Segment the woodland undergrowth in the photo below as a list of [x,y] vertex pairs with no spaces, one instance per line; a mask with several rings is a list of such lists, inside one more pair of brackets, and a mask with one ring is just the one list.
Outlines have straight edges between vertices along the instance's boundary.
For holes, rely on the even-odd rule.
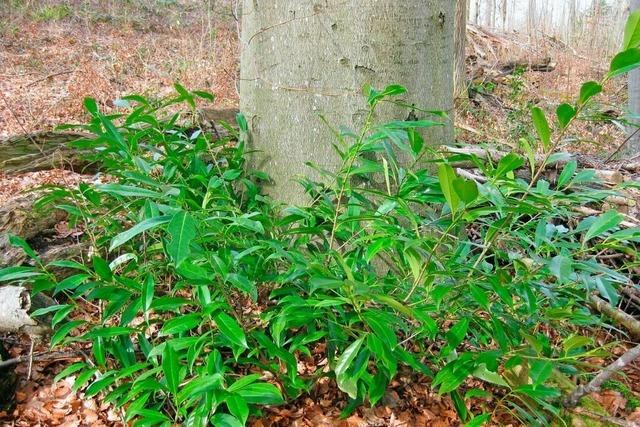
[[[383,103],[403,108],[404,87],[393,85],[381,91],[365,88],[369,115],[360,130],[335,129],[335,150],[342,162],[337,171],[321,171],[323,182],[300,181],[312,202],[304,206],[281,206],[261,190],[270,177],[249,167],[247,121],[238,114],[238,129],[226,123],[228,137],[220,138],[184,122],[182,113],[166,113],[184,103],[183,113],[193,113],[199,99],[214,100],[212,95],[176,86],[177,95],[159,102],[135,95],[119,100],[126,113],[105,115],[91,98],[84,102],[92,121],[76,127],[94,135],[73,144],[92,153],[104,176],[93,184],[80,184],[77,188],[47,187],[38,207],[67,211],[72,226],[82,229],[92,251],[84,263],[66,259],[43,264],[25,240],[13,238],[32,258],[35,266],[18,266],[0,270],[1,282],[20,282],[56,298],[57,304],[34,313],[51,319],[53,347],[91,343],[91,359],[68,366],[57,378],[75,375],[74,388],[126,409],[126,419],[138,425],[170,424],[232,426],[244,425],[250,416],[259,417],[263,406],[283,404],[309,392],[320,378],[328,376],[349,399],[345,416],[361,405],[376,405],[400,370],[428,377],[439,392],[450,395],[462,421],[475,427],[505,414],[529,426],[563,421],[562,398],[591,375],[588,359],[609,353],[595,342],[589,329],[606,326],[601,316],[590,311],[589,298],[595,292],[615,307],[621,287],[631,284],[630,264],[612,265],[598,256],[605,251],[633,252],[640,238],[640,229],[624,226],[624,216],[613,210],[585,218],[577,212],[582,206],[598,207],[618,190],[604,187],[593,170],[581,169],[568,153],[557,152],[573,123],[601,92],[606,81],[640,66],[640,35],[631,27],[624,51],[613,59],[610,73],[600,82],[586,82],[576,102],[559,106],[551,125],[540,108],[531,110],[537,138],[517,141],[520,148],[495,162],[472,155],[448,154],[424,143],[423,133],[448,121],[445,115],[423,112],[427,120],[378,122],[376,112]],[[299,360],[316,355],[320,348],[330,367],[299,373]],[[469,398],[495,398],[476,414],[466,409]],[[455,167],[470,163],[481,180],[461,177]],[[468,378],[479,380],[486,386],[470,388]],[[558,168],[557,178],[549,178],[545,171]]]

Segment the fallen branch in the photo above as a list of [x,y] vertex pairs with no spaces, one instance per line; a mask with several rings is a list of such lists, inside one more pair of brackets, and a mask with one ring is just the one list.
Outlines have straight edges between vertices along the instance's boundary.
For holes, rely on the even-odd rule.
[[616,308],[597,296],[591,295],[589,298],[589,302],[592,307],[599,312],[607,316],[619,324],[625,327],[625,328],[633,337],[640,337],[640,322],[630,315]]
[[585,416],[594,420],[604,423],[610,424],[621,427],[639,427],[638,423],[628,421],[618,418],[597,414],[587,410],[583,408],[576,408],[571,411],[578,415]]
[[576,406],[582,397],[588,394],[600,391],[602,385],[618,372],[624,369],[626,366],[640,357],[640,344],[624,353],[623,355],[614,362],[608,366],[587,384],[576,387],[570,395],[565,400],[565,406],[572,408]]
[[[596,176],[604,183],[616,185],[624,182],[624,176],[617,170],[611,170],[594,168],[592,163],[586,157],[566,156],[555,159],[553,162],[549,162],[549,158],[545,155],[536,155],[534,161],[539,168],[544,162],[545,168],[562,166],[575,159],[580,165],[586,163],[586,166],[594,170]],[[496,149],[473,146],[461,147],[441,146],[441,150],[453,154],[459,154],[473,156],[486,160],[489,159],[494,162],[498,162],[510,153]],[[462,167],[471,167],[474,165],[469,162],[454,162],[452,165]]]
[[75,359],[83,356],[83,353],[76,351],[70,352],[49,352],[41,353],[34,355],[30,356],[29,354],[20,356],[10,359],[0,361],[0,369],[5,367],[12,366],[24,362],[54,361],[70,359]]

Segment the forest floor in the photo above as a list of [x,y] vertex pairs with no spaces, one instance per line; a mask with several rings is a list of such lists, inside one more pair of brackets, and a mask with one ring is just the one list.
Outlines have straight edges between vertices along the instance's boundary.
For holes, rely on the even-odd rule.
[[[217,107],[237,106],[236,76],[238,69],[237,27],[231,1],[143,0],[134,2],[86,0],[37,1],[6,0],[0,5],[0,137],[51,129],[59,124],[86,120],[81,103],[85,96],[94,97],[107,112],[119,97],[132,92],[161,97],[173,91],[172,83],[179,80],[186,88],[207,90],[217,95]],[[456,113],[457,137],[464,142],[484,142],[515,146],[519,139],[534,134],[527,124],[529,107],[535,104],[547,108],[575,97],[582,82],[599,79],[606,70],[604,55],[573,52],[559,41],[548,38],[531,41],[515,34],[501,35],[475,29],[470,32],[469,57],[470,97],[459,100]],[[253,421],[253,427],[280,426],[454,426],[460,423],[450,400],[432,391],[427,381],[400,374],[378,408],[361,408],[347,420],[338,420],[346,401],[330,382],[321,382],[312,395],[287,406],[271,408],[262,419]],[[15,372],[19,385],[14,408],[0,414],[3,425],[31,426],[42,425],[79,426],[122,425],[120,410],[71,390],[73,378],[53,384],[53,377],[77,356],[18,364]],[[624,141],[624,132],[614,119],[623,114],[626,91],[622,81],[613,81],[603,104],[607,106],[608,122],[581,122],[575,136],[566,140],[563,149],[592,153],[605,159]],[[640,364],[636,363],[625,369],[624,389],[606,390],[592,396],[609,416],[640,423]],[[0,176],[0,203],[23,191],[45,183],[76,183],[83,178],[72,172],[55,170],[14,176]],[[499,75],[503,64],[514,61],[525,65],[546,60],[555,65],[547,72],[525,70]],[[12,357],[29,354],[29,340],[6,338],[3,343]],[[600,342],[624,341],[623,336],[603,335]],[[47,353],[47,343],[35,343],[34,354]],[[607,360],[591,360],[593,366],[603,366]],[[492,402],[478,400],[478,406],[492,407]],[[613,353],[618,354],[625,350],[622,343]],[[576,418],[575,425],[588,425]]]

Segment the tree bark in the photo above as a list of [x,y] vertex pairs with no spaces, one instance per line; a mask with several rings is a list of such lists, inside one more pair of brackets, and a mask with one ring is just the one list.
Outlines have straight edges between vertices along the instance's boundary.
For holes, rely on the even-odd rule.
[[[301,203],[306,200],[301,187],[290,181],[304,175],[316,180],[322,180],[319,173],[304,165],[311,160],[318,168],[335,171],[341,162],[332,145],[335,141],[332,131],[322,122],[320,116],[333,126],[358,129],[366,117],[366,103],[361,90],[367,83],[379,89],[391,84],[402,84],[408,91],[402,101],[425,109],[451,112],[453,105],[453,46],[455,3],[450,0],[409,0],[401,2],[394,0],[328,0],[321,2],[306,0],[284,0],[278,1],[244,0],[242,17],[240,97],[241,111],[247,116],[252,148],[257,150],[252,160],[253,165],[268,172],[276,183],[266,191],[287,203]],[[383,108],[376,120],[406,119],[410,112],[390,105]],[[452,126],[448,125],[425,136],[431,141],[452,139]]]
[[536,5],[536,0],[529,0],[528,2],[527,21],[527,25],[528,33],[530,37],[535,35],[536,15],[537,8]]
[[467,98],[466,63],[466,54],[465,50],[466,40],[467,16],[467,0],[456,0],[455,35],[454,34],[455,55],[454,78],[454,96],[457,98]]
[[[628,97],[629,103],[628,108],[631,116],[630,121],[632,125],[628,127],[628,133],[630,138],[626,146],[625,153],[627,155],[636,155],[640,149],[640,132],[636,132],[640,123],[640,70],[636,69],[629,73],[628,88]],[[630,5],[630,12],[632,13],[640,8],[640,0],[631,0]]]

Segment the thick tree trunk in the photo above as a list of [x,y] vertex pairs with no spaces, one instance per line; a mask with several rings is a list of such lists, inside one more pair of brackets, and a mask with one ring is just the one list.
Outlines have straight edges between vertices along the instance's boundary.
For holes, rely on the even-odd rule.
[[[631,122],[635,125],[629,126],[628,130],[630,138],[625,151],[627,155],[636,155],[640,150],[640,131],[638,131],[640,124],[640,102],[640,70],[636,69],[629,73],[628,90],[629,107],[629,112],[632,117]],[[640,0],[631,0],[630,5],[630,13],[640,9]]]
[[456,0],[455,33],[454,37],[455,53],[454,80],[454,94],[456,98],[462,97],[466,98],[467,89],[466,74],[466,55],[465,51],[466,39],[467,17],[467,0]]
[[[285,201],[299,203],[305,200],[301,187],[290,181],[303,175],[320,180],[320,175],[304,165],[309,161],[324,169],[335,170],[339,165],[339,159],[332,146],[334,139],[332,132],[321,120],[322,115],[333,127],[346,126],[356,130],[364,121],[366,102],[362,94],[362,87],[369,84],[379,89],[390,84],[401,84],[409,89],[403,101],[426,109],[451,111],[453,102],[453,43],[455,3],[450,0],[408,0],[401,2],[394,0],[328,0],[321,2],[306,0],[283,0],[279,1],[243,0],[241,73],[240,84],[241,110],[248,119],[253,148],[259,150],[254,159],[254,166],[262,168],[271,175],[276,184],[267,191]],[[408,111],[389,107],[383,109],[378,119],[406,119]],[[427,139],[449,141],[453,135],[451,125],[427,135]]]

